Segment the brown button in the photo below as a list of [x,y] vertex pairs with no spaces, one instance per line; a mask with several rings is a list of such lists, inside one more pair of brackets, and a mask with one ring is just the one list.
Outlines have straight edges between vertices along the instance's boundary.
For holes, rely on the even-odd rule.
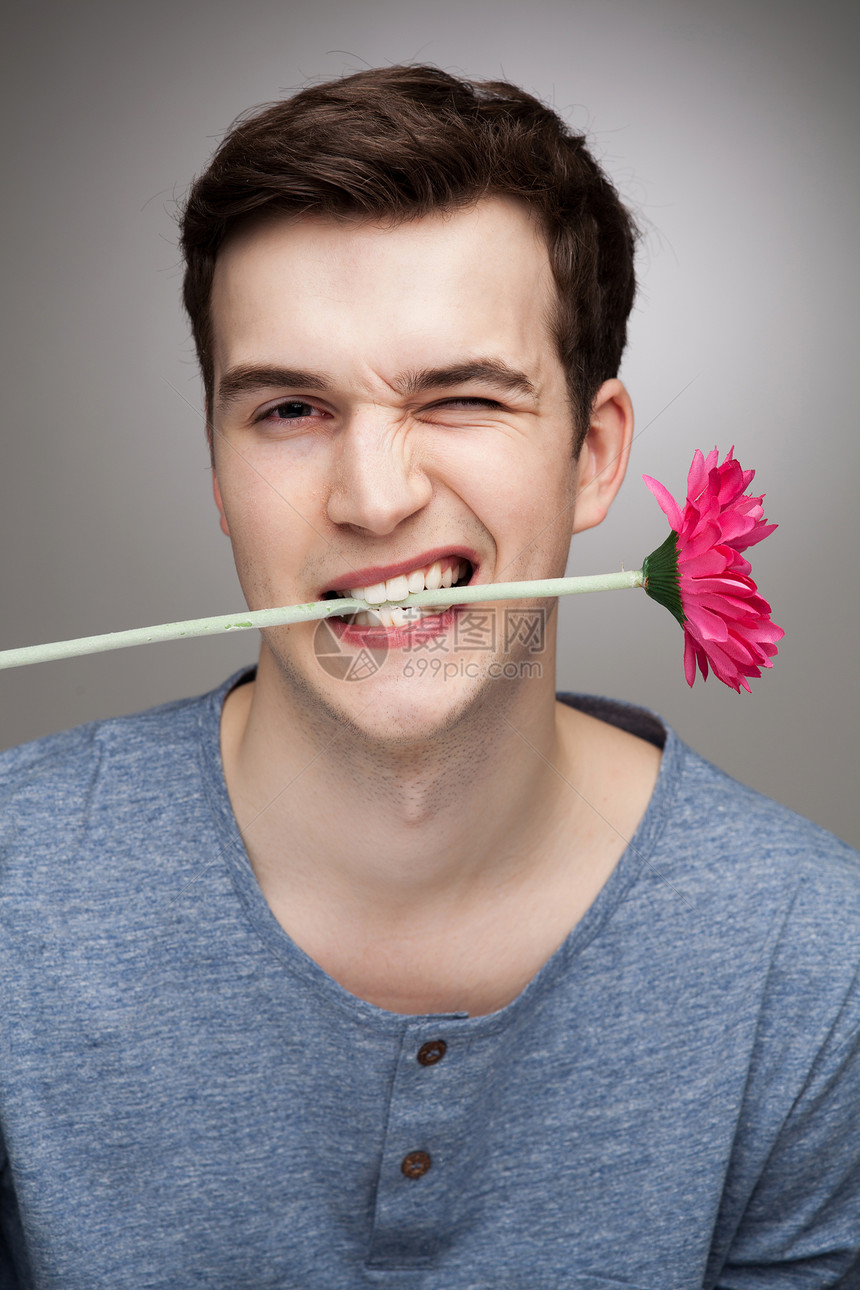
[[447,1050],[447,1043],[442,1039],[426,1042],[419,1050],[417,1056],[418,1062],[424,1066],[429,1066],[437,1063],[443,1058]]
[[401,1164],[401,1169],[406,1178],[419,1178],[428,1172],[432,1162],[428,1153],[421,1151],[415,1151],[406,1155]]

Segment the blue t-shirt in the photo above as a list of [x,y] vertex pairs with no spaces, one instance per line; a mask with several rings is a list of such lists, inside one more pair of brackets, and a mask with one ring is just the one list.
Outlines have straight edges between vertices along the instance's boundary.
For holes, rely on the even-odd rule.
[[395,1015],[351,996],[291,941],[267,906],[239,838],[220,766],[218,725],[222,702],[234,678],[212,694],[50,737],[0,756],[0,1247],[0,1286],[57,1290],[352,1290],[361,1287],[479,1290],[745,1290],[860,1286],[860,869],[857,855],[827,833],[728,778],[639,709],[568,696],[564,700],[665,745],[659,781],[636,835],[590,909],[516,1000],[492,1015]]

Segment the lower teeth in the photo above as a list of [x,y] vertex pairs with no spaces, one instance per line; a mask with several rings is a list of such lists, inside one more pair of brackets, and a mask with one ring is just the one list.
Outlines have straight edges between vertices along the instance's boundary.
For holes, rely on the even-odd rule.
[[[451,609],[451,604],[430,607],[408,606],[381,606],[351,614],[342,616],[342,621],[351,626],[398,628],[417,623],[426,618],[443,615]],[[468,582],[471,574],[467,571],[451,590]]]
[[371,611],[361,611],[344,619],[349,625],[362,626],[380,626],[390,628],[397,628],[409,625],[431,616],[437,616],[445,613],[451,606],[441,606],[424,609],[414,606],[405,608],[388,608]]

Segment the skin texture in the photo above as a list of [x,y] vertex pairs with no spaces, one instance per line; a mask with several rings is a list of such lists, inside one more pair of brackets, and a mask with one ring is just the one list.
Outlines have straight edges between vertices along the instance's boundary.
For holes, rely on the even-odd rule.
[[[633,423],[629,397],[617,379],[600,388],[579,460],[571,458],[573,431],[564,375],[545,322],[554,289],[545,247],[526,212],[511,200],[491,197],[464,211],[392,227],[311,217],[270,219],[236,234],[219,255],[212,295],[215,340],[214,493],[250,609],[313,600],[357,571],[414,560],[441,549],[469,550],[479,583],[564,575],[571,534],[601,522],[624,476]],[[488,667],[526,659],[525,646],[507,648],[499,605],[495,651],[445,648],[457,674],[416,673],[417,652],[393,635],[384,666],[364,681],[343,682],[325,672],[314,653],[314,623],[266,631],[256,681],[228,697],[221,730],[226,781],[252,865],[275,917],[296,941],[348,989],[392,1011],[493,1010],[513,998],[567,934],[605,882],[648,802],[659,760],[656,749],[555,703],[555,606],[543,600],[549,612],[539,673],[493,680]],[[463,368],[481,359],[525,375],[530,389],[514,388],[497,377],[447,377],[416,389],[416,373]]]

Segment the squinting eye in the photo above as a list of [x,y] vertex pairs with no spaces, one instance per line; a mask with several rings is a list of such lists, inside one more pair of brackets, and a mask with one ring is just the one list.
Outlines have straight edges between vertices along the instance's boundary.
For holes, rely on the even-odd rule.
[[498,403],[491,399],[465,396],[458,398],[454,398],[446,400],[439,406],[464,406],[469,407],[473,406],[494,407],[499,407]]

